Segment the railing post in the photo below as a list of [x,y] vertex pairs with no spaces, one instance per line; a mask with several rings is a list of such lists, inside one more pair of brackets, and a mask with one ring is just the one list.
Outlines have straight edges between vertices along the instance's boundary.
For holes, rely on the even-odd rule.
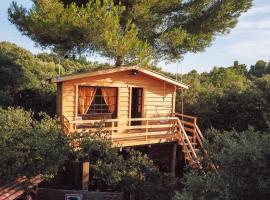
[[112,122],[112,126],[111,129],[112,127],[111,134],[112,136],[113,134],[114,122],[113,120]]
[[146,120],[146,124],[147,128],[146,129],[146,134],[148,132],[148,128],[149,122],[150,121]]
[[197,118],[194,118],[194,122],[193,131],[194,132],[193,135],[194,141],[192,142],[196,143],[197,139],[196,136],[197,138],[196,128]]
[[117,135],[119,132],[119,118],[117,118],[116,127],[117,125]]

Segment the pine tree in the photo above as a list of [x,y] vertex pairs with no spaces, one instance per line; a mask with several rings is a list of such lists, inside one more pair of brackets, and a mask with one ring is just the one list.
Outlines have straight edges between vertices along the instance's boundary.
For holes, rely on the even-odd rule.
[[28,10],[14,2],[9,9],[9,19],[23,34],[28,36],[38,44],[43,47],[48,47],[52,48],[57,52],[75,53],[86,52],[98,53],[102,55],[115,60],[117,66],[126,63],[147,63],[150,61],[162,59],[171,61],[181,58],[186,52],[197,52],[202,51],[211,44],[217,35],[228,33],[237,23],[237,18],[251,7],[252,0],[151,0],[144,1],[142,0],[35,0],[32,8]]

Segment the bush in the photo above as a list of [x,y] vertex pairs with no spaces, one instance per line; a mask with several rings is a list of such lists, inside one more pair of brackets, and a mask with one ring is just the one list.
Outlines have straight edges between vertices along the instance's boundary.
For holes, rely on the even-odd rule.
[[65,160],[69,150],[67,141],[61,132],[60,128],[55,119],[50,118],[49,116],[43,113],[39,114],[40,121],[33,119],[33,113],[24,110],[19,108],[12,108],[4,109],[0,108],[0,145],[1,149],[0,156],[0,179],[2,180],[13,179],[23,175],[29,176],[34,176],[40,174],[50,177],[56,174],[59,168]]
[[185,186],[183,191],[175,196],[175,199],[197,199],[195,200],[204,199],[210,200],[215,199],[246,200],[269,199],[270,191],[269,192],[270,184],[270,150],[269,145],[270,141],[270,137],[269,133],[260,133],[250,129],[244,132],[238,133],[234,131],[228,132],[220,132],[213,130],[209,133],[211,143],[206,145],[210,158],[204,161],[209,164],[209,159],[215,163],[219,166],[217,173],[213,170],[209,170],[206,164],[203,171],[197,170],[192,170],[186,173],[183,183]]
[[26,50],[8,42],[0,42],[0,80],[1,84],[0,91],[0,106],[7,108],[9,106],[15,107],[19,106],[33,111],[37,113],[42,111],[47,113],[51,116],[55,116],[56,106],[56,84],[50,84],[47,79],[58,76],[58,64],[60,58],[61,70],[61,75],[69,74],[80,71],[87,71],[94,70],[99,65],[95,63],[91,63],[84,60],[74,60],[62,57],[55,54],[44,54],[34,55],[30,52]]
[[[198,74],[195,70],[183,76],[183,81],[190,85],[190,90],[184,92],[184,113],[191,115],[198,116],[200,128],[203,130],[213,127],[219,130],[225,130],[230,131],[234,129],[238,131],[242,131],[247,130],[248,126],[252,126],[255,130],[264,131],[268,129],[267,125],[270,121],[270,75],[265,74],[261,77],[252,77],[244,65],[236,65],[226,68],[215,68],[208,73]],[[180,90],[177,94],[176,108],[177,112],[181,112],[181,95]]]
[[74,134],[70,137],[71,142],[74,148],[74,158],[81,160],[89,160],[91,164],[90,190],[113,191],[118,191],[127,192],[135,195],[139,199],[156,199],[160,198],[164,199],[170,199],[171,179],[168,175],[162,174],[154,164],[152,160],[140,152],[132,150],[124,150],[120,153],[117,148],[113,148],[110,143],[103,139],[108,134],[101,129],[99,129],[94,133],[86,132]]

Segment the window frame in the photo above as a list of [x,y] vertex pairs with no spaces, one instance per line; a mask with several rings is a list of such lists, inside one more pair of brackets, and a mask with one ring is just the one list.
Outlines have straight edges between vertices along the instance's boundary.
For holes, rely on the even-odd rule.
[[[85,117],[90,116],[88,117],[94,116],[92,117],[96,116],[100,115],[100,116],[108,114],[112,114],[111,115],[110,119],[117,119],[118,117],[118,113],[119,113],[118,109],[119,105],[118,106],[119,94],[119,87],[100,86],[82,85],[78,85],[76,95],[77,93],[76,108],[76,117]],[[102,102],[99,104],[96,105],[101,106],[106,106],[108,110],[108,112],[103,112],[102,114],[102,111],[99,113],[89,113],[88,114],[89,110],[94,102],[96,97],[94,97],[93,101],[88,110],[86,114],[80,114],[79,111],[79,106],[80,108],[79,102],[80,94],[79,96],[80,87],[90,87],[98,89],[96,90],[103,88],[113,88],[116,90],[115,103],[116,109],[115,107],[115,112],[113,113],[110,112],[106,103],[102,104]],[[98,95],[102,98],[104,96],[100,95]],[[105,101],[104,98],[103,101]],[[96,93],[95,96],[97,95]],[[102,108],[100,109],[102,110]]]

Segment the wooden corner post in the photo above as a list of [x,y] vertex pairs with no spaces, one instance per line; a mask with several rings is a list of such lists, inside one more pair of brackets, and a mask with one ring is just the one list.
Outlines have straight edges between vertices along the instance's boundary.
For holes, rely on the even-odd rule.
[[177,143],[173,143],[172,153],[171,168],[171,172],[173,184],[175,181],[175,173],[176,161],[177,147]]

